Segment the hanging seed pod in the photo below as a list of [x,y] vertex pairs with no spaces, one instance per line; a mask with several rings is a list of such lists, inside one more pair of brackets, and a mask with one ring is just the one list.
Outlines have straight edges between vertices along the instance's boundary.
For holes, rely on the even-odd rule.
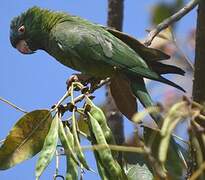
[[39,157],[38,161],[36,165],[35,176],[36,176],[36,180],[38,180],[41,175],[45,169],[51,161],[55,153],[58,140],[58,127],[59,129],[58,122],[59,118],[57,112],[53,119],[51,124],[50,129],[45,139],[44,144]]

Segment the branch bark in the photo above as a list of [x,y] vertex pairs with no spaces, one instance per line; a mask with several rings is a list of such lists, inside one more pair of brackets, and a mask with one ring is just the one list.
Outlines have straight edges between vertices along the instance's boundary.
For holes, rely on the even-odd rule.
[[192,10],[192,9],[196,7],[200,0],[192,0],[181,9],[176,13],[170,17],[166,19],[159,24],[158,23],[157,27],[150,31],[147,38],[144,43],[146,46],[150,46],[153,40],[160,32],[168,27],[175,22],[179,20]]
[[196,40],[195,59],[195,68],[193,86],[193,97],[194,101],[196,101],[200,103],[205,103],[205,52],[204,48],[205,36],[205,1],[203,0],[204,1],[200,1],[198,11],[197,23],[196,34]]
[[[204,104],[205,102],[205,58],[204,60],[205,54],[204,46],[205,38],[205,1],[201,0],[199,3],[197,17],[196,38],[195,59],[195,68],[193,86],[193,97],[194,101],[199,102],[197,103]],[[195,136],[194,138],[191,138],[192,142],[193,142],[191,147],[192,157],[192,163],[190,164],[191,174],[194,173],[195,175],[194,171],[199,168],[200,170],[201,166],[201,163],[204,162],[205,158],[204,145],[203,141],[200,139],[203,137],[204,133],[205,126],[205,122],[199,118],[197,118],[196,121],[198,124],[199,128],[194,127],[194,125],[192,122],[192,134],[196,135]],[[205,178],[205,174],[203,170],[200,175],[196,178],[200,180]]]
[[107,24],[108,26],[118,30],[121,31],[122,31],[123,21],[123,12],[124,4],[124,0],[108,0],[108,11]]
[[[108,123],[115,137],[116,142],[119,146],[120,145],[124,143],[124,132],[123,117],[122,115],[117,108],[111,94],[110,89],[108,84],[106,87],[106,101],[105,106],[106,114],[108,121]],[[123,20],[123,12],[124,0],[108,0],[108,11],[107,24],[108,26],[118,30],[120,31],[122,30]],[[122,153],[118,153],[120,154],[118,158],[119,163],[122,164]]]

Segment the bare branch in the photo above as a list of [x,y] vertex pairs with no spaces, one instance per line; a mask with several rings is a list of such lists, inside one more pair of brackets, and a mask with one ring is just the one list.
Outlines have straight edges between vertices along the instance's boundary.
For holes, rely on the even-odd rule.
[[152,30],[150,32],[148,35],[148,36],[144,43],[146,46],[150,46],[153,40],[160,32],[168,27],[175,22],[179,20],[193,9],[197,6],[200,0],[192,0],[181,9],[176,13],[174,14],[170,17],[166,19],[159,24]]
[[9,101],[4,99],[5,98],[0,97],[0,101],[1,101],[9,105],[19,111],[24,112],[22,113],[26,113],[28,112],[19,107]]

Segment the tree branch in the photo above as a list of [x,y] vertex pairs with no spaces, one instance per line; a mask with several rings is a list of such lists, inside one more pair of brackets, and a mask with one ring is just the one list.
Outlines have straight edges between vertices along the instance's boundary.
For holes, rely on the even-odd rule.
[[205,66],[204,60],[205,54],[204,48],[205,36],[205,2],[203,1],[202,0],[199,4],[198,15],[197,22],[196,35],[196,39],[195,58],[195,68],[193,86],[193,100],[201,104],[205,103],[205,72],[204,74]]
[[[195,69],[194,73],[193,90],[193,100],[199,103],[204,105],[205,101],[205,71],[204,73],[205,65],[204,61],[205,53],[204,49],[205,35],[205,2],[204,0],[199,2],[197,18],[196,37],[195,59]],[[193,173],[192,179],[194,175],[194,171],[199,168],[200,169],[201,168],[201,164],[205,161],[205,149],[204,144],[202,138],[204,134],[205,125],[205,121],[201,120],[200,117],[197,117],[195,122],[199,125],[199,129],[195,124],[191,123],[192,134],[196,136],[192,138],[191,137],[192,143],[191,150],[193,159],[190,164],[190,168],[192,175]],[[201,171],[199,175],[201,175],[196,179],[204,179],[205,177],[205,172]],[[203,116],[205,113],[203,112],[202,112]]]
[[144,43],[146,46],[150,46],[153,40],[161,31],[165,29],[169,26],[175,22],[179,20],[188,13],[194,8],[197,6],[200,0],[192,0],[181,9],[176,13],[174,14],[170,17],[166,19],[159,24],[158,23],[157,27],[150,31],[150,33],[149,33],[147,38]]
[[1,97],[0,96],[0,101],[1,101],[9,105],[19,111],[24,112],[22,113],[26,113],[28,112],[19,107],[7,100],[6,100]]

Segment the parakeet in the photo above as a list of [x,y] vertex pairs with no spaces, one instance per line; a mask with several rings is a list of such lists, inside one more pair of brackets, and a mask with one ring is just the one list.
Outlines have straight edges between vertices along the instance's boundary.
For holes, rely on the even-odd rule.
[[[144,78],[155,80],[164,83],[168,84],[183,91],[183,88],[161,76],[162,74],[171,73],[183,75],[185,72],[179,68],[171,65],[167,65],[160,62],[161,60],[170,58],[169,56],[158,50],[146,47],[132,37],[116,30],[93,23],[79,17],[70,15],[62,12],[56,12],[37,7],[33,7],[12,20],[10,28],[10,39],[12,46],[24,54],[31,54],[37,50],[44,50],[58,61],[66,66],[81,72],[83,74],[102,79],[108,77],[112,78],[116,77],[121,77],[129,83],[129,87],[134,96],[138,98],[141,103],[146,107],[153,105],[151,98],[145,87]],[[153,114],[150,115],[156,120],[158,118]],[[128,118],[132,117],[128,114]]]

